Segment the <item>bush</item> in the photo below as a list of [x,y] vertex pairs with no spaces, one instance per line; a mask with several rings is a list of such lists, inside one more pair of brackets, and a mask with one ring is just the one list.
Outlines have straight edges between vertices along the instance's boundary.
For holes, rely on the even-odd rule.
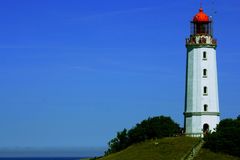
[[117,133],[117,136],[108,143],[109,147],[108,151],[104,153],[106,154],[106,155],[120,151],[135,143],[138,143],[144,141],[148,139],[152,139],[173,136],[179,133],[180,133],[180,128],[178,124],[176,123],[169,117],[159,116],[161,117],[157,117],[149,118],[146,120],[144,120],[128,131],[129,130],[125,129],[122,131]]
[[240,157],[240,121],[239,117],[236,119],[225,119],[221,121],[217,127],[216,132],[213,132],[213,133],[206,136],[205,138],[206,142],[204,146],[205,147],[215,152],[223,152],[231,155]]

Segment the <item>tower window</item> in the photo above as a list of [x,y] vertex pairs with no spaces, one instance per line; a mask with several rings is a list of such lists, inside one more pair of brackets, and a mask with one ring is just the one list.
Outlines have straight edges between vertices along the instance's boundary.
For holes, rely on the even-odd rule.
[[203,78],[207,78],[207,69],[203,69]]
[[208,105],[206,103],[204,106],[204,110],[205,112],[208,111]]
[[207,91],[208,93],[208,89],[205,85],[203,89],[203,94],[204,96],[208,95]]
[[205,50],[203,53],[203,60],[207,60],[207,52]]

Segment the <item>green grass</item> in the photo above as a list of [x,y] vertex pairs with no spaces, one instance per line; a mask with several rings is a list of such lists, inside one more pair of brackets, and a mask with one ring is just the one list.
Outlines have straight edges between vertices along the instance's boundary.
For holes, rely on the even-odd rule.
[[200,150],[200,151],[194,160],[240,160],[240,158],[231,156],[225,154],[219,153],[215,153],[209,150],[203,148],[203,149]]
[[175,137],[173,138],[165,138],[157,140],[152,140],[133,145],[122,151],[117,153],[112,154],[106,157],[99,159],[102,160],[174,160],[174,159],[178,160],[186,154],[186,153],[200,140],[196,138],[184,137]]

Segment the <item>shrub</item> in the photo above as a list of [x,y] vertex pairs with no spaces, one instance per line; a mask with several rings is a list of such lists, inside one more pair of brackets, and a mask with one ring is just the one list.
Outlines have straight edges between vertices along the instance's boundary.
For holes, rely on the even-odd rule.
[[114,138],[108,143],[109,147],[108,151],[105,152],[106,156],[108,154],[117,152],[122,150],[135,143],[138,143],[144,141],[148,139],[152,139],[173,136],[179,133],[180,133],[180,128],[178,124],[173,121],[170,117],[160,116],[158,117],[153,117],[142,121],[142,122],[137,124],[136,126],[129,130],[125,129],[122,131],[117,133],[117,136]]
[[206,136],[205,138],[206,142],[204,146],[215,152],[223,152],[232,155],[240,157],[240,119],[238,118],[236,119],[225,119],[221,121],[217,127],[216,132],[213,132],[213,133]]

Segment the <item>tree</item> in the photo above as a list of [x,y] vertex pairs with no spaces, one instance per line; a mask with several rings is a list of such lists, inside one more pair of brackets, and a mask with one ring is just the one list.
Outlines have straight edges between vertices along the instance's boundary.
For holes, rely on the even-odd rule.
[[128,131],[125,129],[122,131],[117,133],[117,136],[114,138],[108,143],[109,147],[108,151],[104,154],[108,154],[120,151],[126,148],[130,145],[136,143],[138,143],[144,141],[148,139],[152,139],[165,137],[169,137],[174,135],[180,133],[180,128],[178,124],[173,121],[170,117],[160,116],[158,117],[154,117],[144,120],[140,123],[139,123],[134,127]]
[[240,119],[238,118],[236,119],[225,119],[221,121],[217,127],[216,132],[213,132],[213,133],[206,136],[205,139],[206,140],[205,147],[215,152],[222,152],[236,156],[240,157]]
[[111,153],[114,153],[126,148],[128,145],[128,140],[127,129],[122,130],[124,131],[118,132],[117,131],[117,135],[115,139],[114,137],[108,144],[109,148],[105,153],[107,155]]
[[130,130],[129,129],[128,135],[131,142],[131,143],[135,143],[149,139],[159,138],[166,137],[170,137],[180,132],[180,128],[178,124],[173,121],[170,117],[161,116],[159,117],[148,118],[148,119],[143,121],[139,124],[135,125],[137,126],[135,127]]

